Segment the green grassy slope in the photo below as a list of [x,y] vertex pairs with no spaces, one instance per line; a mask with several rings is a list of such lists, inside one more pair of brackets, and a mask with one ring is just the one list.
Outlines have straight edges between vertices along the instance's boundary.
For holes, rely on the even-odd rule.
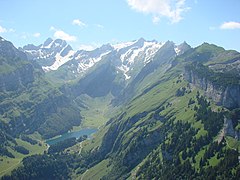
[[[101,177],[109,179],[125,178],[131,176],[135,176],[132,178],[147,179],[155,177],[164,178],[178,176],[182,170],[182,178],[193,177],[206,177],[210,167],[215,168],[214,172],[218,172],[230,156],[237,157],[235,151],[230,148],[228,144],[235,144],[228,138],[224,140],[217,146],[215,142],[218,138],[218,133],[223,126],[223,119],[218,121],[219,127],[217,124],[212,126],[207,123],[219,116],[223,118],[221,107],[216,106],[214,102],[204,99],[204,91],[196,87],[189,84],[184,78],[184,65],[198,54],[202,55],[200,59],[206,64],[212,62],[216,63],[218,58],[217,54],[223,54],[226,56],[218,61],[220,63],[236,57],[227,57],[228,51],[227,53],[222,49],[206,44],[202,46],[184,56],[179,57],[177,61],[181,63],[164,73],[161,73],[161,67],[156,70],[153,74],[146,77],[138,86],[140,90],[138,92],[122,111],[121,115],[115,118],[106,129],[106,133],[103,137],[102,143],[99,149],[100,154],[103,155],[100,159],[100,164],[92,167],[84,174],[84,178],[93,178],[90,174],[97,174],[101,171],[109,171],[103,175],[100,173],[98,178]],[[232,172],[231,177],[235,177],[240,168],[233,159]],[[105,166],[98,166],[106,161],[109,162],[105,170],[101,169]],[[94,140],[84,148],[92,150],[87,146],[94,147]],[[169,171],[170,162],[175,164],[175,168]],[[226,177],[227,171],[222,171],[219,176]],[[205,117],[201,114],[204,109],[209,117]],[[153,171],[162,172],[157,174]],[[189,169],[189,172],[184,171]]]
[[28,151],[29,149],[29,154],[25,155],[18,152],[9,147],[8,150],[13,154],[15,158],[11,158],[6,156],[0,156],[0,177],[4,176],[5,175],[10,174],[12,170],[17,168],[17,167],[21,166],[21,162],[23,158],[31,155],[38,154],[43,154],[46,149],[47,151],[47,145],[44,143],[40,141],[37,144],[33,145],[27,142],[20,139],[16,139],[17,145],[26,148]]

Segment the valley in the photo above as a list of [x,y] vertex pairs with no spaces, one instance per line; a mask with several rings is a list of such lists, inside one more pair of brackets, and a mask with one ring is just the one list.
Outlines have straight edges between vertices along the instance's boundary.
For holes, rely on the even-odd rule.
[[[111,101],[113,98],[111,94],[110,94],[105,97],[100,97],[92,98],[86,95],[83,95],[81,98],[85,106],[81,108],[81,114],[83,118],[82,121],[80,128],[85,128],[90,127],[95,128],[99,128],[105,124],[113,115],[116,110],[116,108],[112,107],[111,102]],[[73,127],[73,130],[78,129],[78,127]]]
[[[240,123],[240,92],[239,75],[240,53],[232,50],[226,50],[214,44],[205,43],[196,47],[192,47],[185,42],[179,45],[171,41],[162,42],[148,41],[142,38],[133,41],[111,45],[107,44],[90,51],[82,50],[74,51],[65,40],[48,38],[42,45],[27,45],[22,48],[15,48],[11,42],[1,38],[0,43],[0,143],[0,178],[5,179],[19,179],[23,177],[27,179],[43,178],[60,179],[195,179],[207,179],[211,177],[235,179],[240,175],[239,155]],[[84,136],[93,133],[91,139]]]

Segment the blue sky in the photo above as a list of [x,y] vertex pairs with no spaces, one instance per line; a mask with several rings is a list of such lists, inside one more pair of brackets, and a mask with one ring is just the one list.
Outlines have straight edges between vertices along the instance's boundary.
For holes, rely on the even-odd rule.
[[134,40],[142,37],[148,40],[166,41],[171,40],[178,44],[185,41],[194,47],[205,42],[213,43],[228,49],[234,49],[240,52],[240,0],[65,0],[0,0],[0,35],[6,39],[12,41],[18,47],[31,43],[38,45],[42,43],[49,37],[54,39],[61,38],[66,40],[72,45],[74,49],[95,47],[107,43],[114,43]]

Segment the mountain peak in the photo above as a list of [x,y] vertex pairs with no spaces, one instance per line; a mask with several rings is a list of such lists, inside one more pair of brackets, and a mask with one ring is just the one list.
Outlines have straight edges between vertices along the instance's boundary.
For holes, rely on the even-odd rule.
[[102,51],[108,51],[113,50],[113,46],[112,48],[111,44],[107,43],[109,44],[105,44],[98,48],[96,48]]
[[53,40],[52,38],[48,38],[44,43],[38,46],[35,46],[31,44],[23,47],[23,50],[27,55],[29,59],[36,61],[43,67],[50,67],[54,65],[54,69],[58,68],[59,67],[64,63],[70,60],[71,59],[74,52],[71,46],[67,44],[66,40],[58,39]]
[[210,44],[206,42],[203,43],[203,44],[195,48],[197,49],[199,49],[197,50],[201,52],[202,51],[211,51],[218,52],[226,50],[222,47],[220,47],[214,44]]
[[44,43],[43,45],[44,47],[49,45],[53,40],[52,38],[48,38]]
[[0,37],[0,56],[8,59],[21,58],[19,59],[25,60],[27,59],[26,54],[16,48],[11,42],[4,39],[5,38]]
[[56,39],[55,38],[54,43],[65,44],[66,44],[66,41],[61,39]]
[[67,46],[67,42],[66,41],[61,39],[57,39],[53,40],[52,38],[49,38],[43,43],[42,48],[48,48],[46,49],[58,47],[59,45],[59,47],[63,47]]
[[179,45],[175,47],[175,52],[176,50],[177,55],[181,55],[182,54],[192,48],[191,47],[191,46],[184,41],[184,42]]
[[141,37],[137,42],[145,42],[146,40],[145,39]]
[[147,41],[143,38],[138,39],[140,40],[134,41],[136,42],[132,45],[139,46],[140,46],[140,47],[144,45],[144,42]]

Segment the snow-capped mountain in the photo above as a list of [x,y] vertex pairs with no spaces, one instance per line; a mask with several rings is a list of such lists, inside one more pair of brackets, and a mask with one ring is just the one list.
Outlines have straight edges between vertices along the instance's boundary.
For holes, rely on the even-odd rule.
[[75,53],[74,58],[60,68],[66,68],[74,74],[84,74],[90,68],[100,61],[104,59],[108,59],[113,64],[114,64],[118,71],[119,72],[124,74],[126,80],[130,79],[132,72],[136,70],[137,66],[142,67],[149,62],[153,58],[156,53],[165,43],[159,43],[156,41],[146,41],[142,38],[138,40],[122,43],[115,44],[113,45],[109,44],[101,46],[101,47],[91,51],[80,50]]
[[93,67],[93,66],[104,58],[104,56],[108,55],[109,53],[113,51],[113,47],[111,45],[107,44],[93,50],[92,51],[80,50],[75,53],[74,57],[67,65],[70,70],[70,68],[72,69],[72,73],[77,74],[81,74],[85,72],[90,68]]
[[[95,49],[91,51],[83,50],[73,51],[70,45],[67,44],[66,41],[58,39],[54,40],[48,38],[44,43],[38,46],[30,45],[25,46],[21,49],[28,55],[29,59],[35,60],[42,66],[43,70],[47,72],[51,71],[59,77],[59,73],[67,72],[68,75],[65,76],[65,80],[69,78],[71,79],[82,76],[82,75],[87,73],[89,69],[97,64],[103,60],[106,59],[114,65],[116,69],[116,72],[124,75],[124,79],[128,80],[136,75],[139,71],[143,67],[147,64],[152,61],[158,51],[164,46],[165,42],[149,41],[144,40],[146,39],[141,38],[138,40],[121,43],[113,44],[107,44]],[[189,48],[187,44],[184,43],[178,46],[174,44],[174,50],[176,53],[176,55],[180,55],[187,48]],[[65,71],[56,71],[60,68]]]
[[164,43],[160,43],[156,41],[147,41],[142,38],[138,40],[130,42],[113,45],[116,55],[117,56],[119,61],[117,67],[124,75],[126,80],[130,79],[131,77],[132,72],[134,72],[138,66],[142,67],[149,63],[155,55],[158,50],[164,45]]
[[73,58],[73,56],[75,53],[70,45],[67,44],[66,41],[59,39],[53,40],[49,37],[44,43],[38,46],[32,45],[32,44],[24,46],[21,50],[22,50],[27,54],[28,58],[36,61],[42,66],[43,70],[47,71],[52,70],[57,70],[60,66],[64,64],[68,61]]

